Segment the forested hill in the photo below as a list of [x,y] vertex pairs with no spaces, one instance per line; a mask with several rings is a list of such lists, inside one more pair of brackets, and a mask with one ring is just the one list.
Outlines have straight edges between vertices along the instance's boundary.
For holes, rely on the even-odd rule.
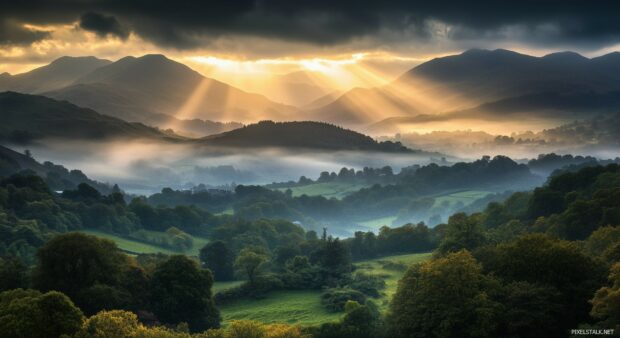
[[370,137],[357,132],[326,123],[309,121],[295,122],[284,122],[262,121],[261,122],[220,134],[204,138],[200,141],[206,145],[232,147],[272,147],[340,150],[356,150],[390,152],[411,152],[415,151],[402,146],[399,142],[378,142]]
[[110,185],[95,181],[89,178],[80,170],[70,170],[60,165],[47,161],[43,163],[39,163],[35,159],[28,155],[19,153],[6,147],[0,145],[0,177],[8,177],[14,174],[21,173],[28,171],[33,172],[44,179],[51,190],[56,191],[62,191],[76,188],[79,184],[84,183],[88,184],[103,194],[108,194],[115,190]]
[[15,142],[26,142],[43,138],[56,138],[96,140],[113,138],[178,139],[179,137],[166,134],[154,128],[138,123],[131,123],[115,118],[100,114],[90,109],[82,108],[65,101],[58,101],[42,96],[23,94],[12,92],[0,93],[0,139]]

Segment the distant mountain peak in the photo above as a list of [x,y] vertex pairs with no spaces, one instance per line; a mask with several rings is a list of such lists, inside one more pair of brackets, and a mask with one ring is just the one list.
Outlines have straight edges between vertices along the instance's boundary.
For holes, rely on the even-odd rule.
[[110,62],[107,60],[98,58],[94,56],[62,56],[52,61],[50,64],[57,64],[70,62],[83,61],[103,61],[103,62],[107,61]]
[[548,54],[542,57],[544,59],[558,61],[556,60],[573,61],[588,61],[589,59],[585,57],[578,53],[571,51],[563,51],[561,52],[557,52]]

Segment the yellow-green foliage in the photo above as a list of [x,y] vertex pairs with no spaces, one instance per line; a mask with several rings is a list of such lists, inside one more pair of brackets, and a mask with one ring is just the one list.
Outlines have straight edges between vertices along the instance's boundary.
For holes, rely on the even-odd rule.
[[141,324],[134,313],[121,310],[114,310],[110,311],[103,311],[87,319],[84,323],[82,328],[73,338],[310,338],[302,333],[301,327],[282,324],[265,324],[254,321],[232,321],[228,327],[217,329],[212,329],[205,332],[194,334],[190,334],[181,330],[174,330],[163,327],[147,327]]
[[265,324],[255,321],[232,321],[228,327],[220,329],[216,329],[210,330],[200,336],[200,338],[308,338],[311,336],[303,334],[299,326],[292,326],[284,324]]

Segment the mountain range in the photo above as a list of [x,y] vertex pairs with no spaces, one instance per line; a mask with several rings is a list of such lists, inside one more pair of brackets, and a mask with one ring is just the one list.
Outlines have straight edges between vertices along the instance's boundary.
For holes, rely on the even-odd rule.
[[[61,100],[130,122],[138,122],[164,129],[172,128],[175,132],[194,138],[236,129],[244,124],[266,119],[278,121],[295,120],[323,121],[361,130],[397,130],[399,124],[423,123],[463,118],[493,120],[511,119],[529,116],[569,120],[589,117],[596,113],[614,113],[620,110],[620,52],[588,59],[574,52],[562,52],[536,57],[501,49],[495,50],[471,49],[460,54],[433,59],[411,69],[387,85],[371,88],[354,88],[344,92],[331,92],[321,85],[326,79],[310,79],[308,72],[299,72],[278,76],[278,83],[288,83],[292,91],[304,87],[308,93],[307,97],[296,99],[300,107],[277,103],[262,95],[246,92],[222,82],[205,77],[188,67],[161,55],[129,56],[113,62],[92,57],[63,57],[43,67],[18,75],[0,74],[0,90],[39,94]],[[233,124],[214,121],[239,121]]]
[[294,107],[276,103],[259,94],[248,93],[219,81],[207,78],[182,64],[171,60],[162,55],[146,55],[141,57],[126,57],[114,62],[91,57],[61,58],[48,65],[23,74],[12,76],[5,73],[0,79],[0,90],[10,90],[19,92],[41,94],[52,98],[69,101],[82,107],[93,109],[101,113],[133,122],[140,122],[164,128],[170,128],[192,135],[205,135],[234,129],[240,127],[241,123],[222,123],[213,121],[235,121],[250,122],[258,120],[265,115],[283,119],[296,110]]
[[592,112],[620,110],[620,53],[616,52],[590,59],[573,52],[562,52],[536,57],[501,49],[491,50],[473,49],[458,55],[437,58],[417,66],[387,85],[374,88],[355,88],[345,93],[334,101],[311,112],[318,119],[339,123],[362,125],[396,117],[412,121],[436,119],[440,120],[468,116],[491,118],[501,118],[506,113],[548,114],[555,117],[574,116],[587,116]]

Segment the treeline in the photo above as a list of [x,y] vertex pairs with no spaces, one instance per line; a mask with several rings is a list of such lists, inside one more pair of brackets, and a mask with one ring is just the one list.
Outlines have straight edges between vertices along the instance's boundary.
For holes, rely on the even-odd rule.
[[[287,188],[299,186],[303,186],[316,183],[325,183],[329,182],[340,183],[352,183],[375,184],[384,184],[393,183],[397,176],[389,165],[379,168],[375,168],[365,167],[361,170],[356,170],[353,168],[349,168],[343,167],[338,173],[325,171],[320,173],[319,177],[315,180],[302,175],[297,182],[293,181],[268,184],[265,187],[273,189],[282,188]],[[420,167],[418,165],[414,165],[403,170],[414,170]]]
[[8,177],[0,180],[0,255],[10,255],[18,257],[32,264],[36,248],[56,234],[84,229],[95,229],[125,235],[141,230],[165,231],[171,228],[176,228],[190,234],[205,235],[213,228],[228,221],[231,216],[215,216],[195,206],[153,207],[142,199],[135,199],[128,204],[121,193],[115,192],[109,195],[103,195],[96,189],[84,183],[80,184],[75,190],[65,190],[61,195],[51,191],[45,181],[38,176],[26,172]]

